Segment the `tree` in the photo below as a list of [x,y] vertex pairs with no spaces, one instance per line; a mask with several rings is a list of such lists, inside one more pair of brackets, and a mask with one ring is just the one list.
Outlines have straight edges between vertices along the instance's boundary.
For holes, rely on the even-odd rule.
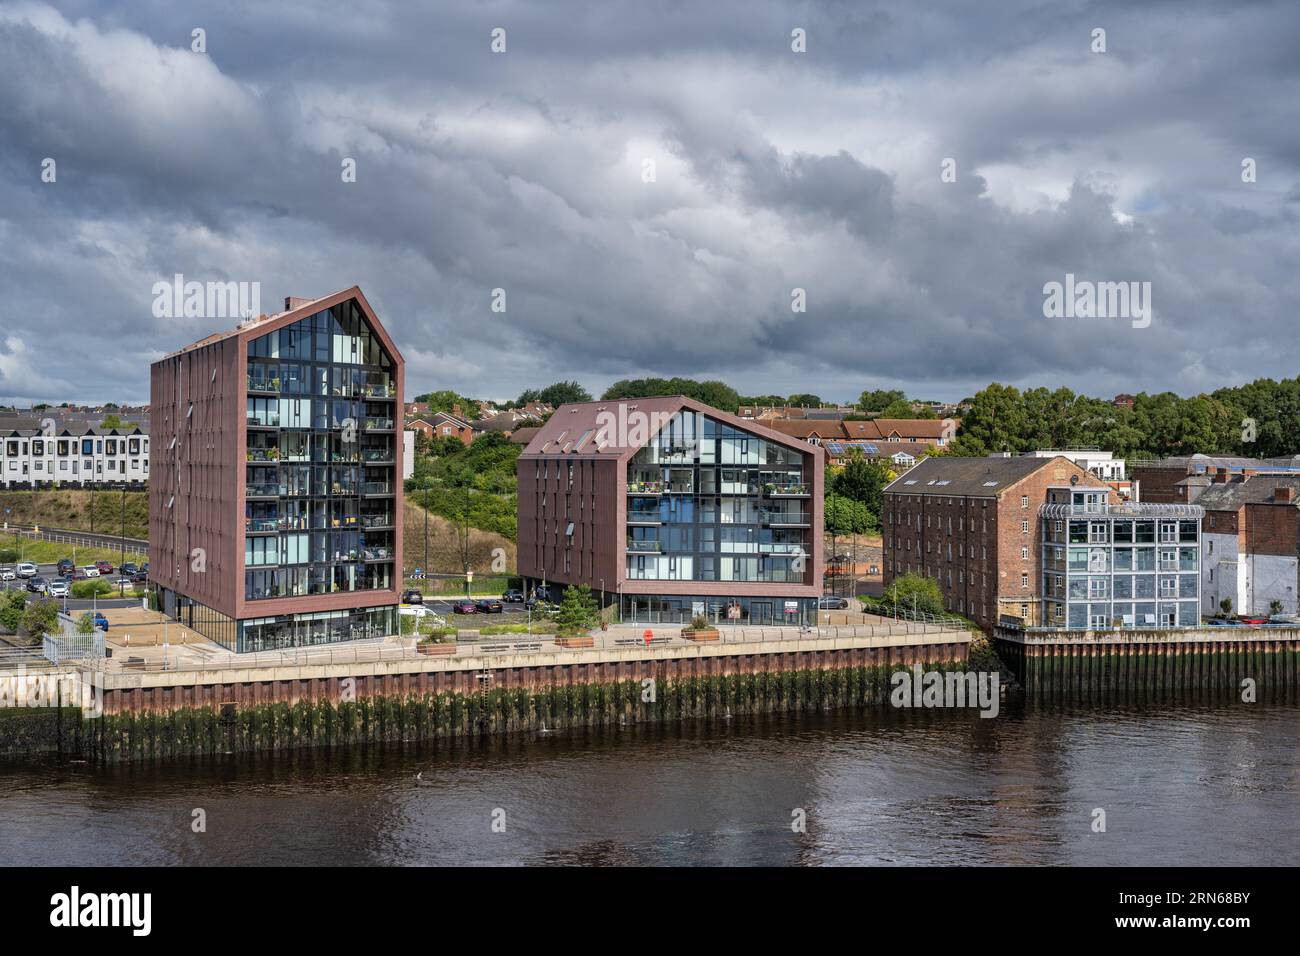
[[561,404],[591,402],[592,398],[591,394],[576,381],[563,381],[551,385],[539,390],[526,390],[521,394],[516,403],[516,407],[521,407],[535,401],[551,405],[558,408]]
[[664,379],[660,378],[620,380],[609,387],[602,395],[602,402],[633,398],[682,395],[734,414],[741,404],[740,394],[726,384],[717,380],[699,381],[683,378]]
[[3,601],[0,601],[0,626],[11,633],[18,630],[26,603],[26,593],[22,591],[5,591]]
[[119,429],[123,427],[123,423],[120,417],[114,413],[106,414],[101,423],[102,429]]
[[1233,602],[1230,597],[1226,597],[1221,600],[1219,605],[1222,616],[1226,617],[1231,616],[1233,607]]
[[580,586],[569,585],[563,593],[561,602],[554,616],[554,621],[560,633],[571,634],[584,633],[597,625],[599,618],[599,608],[589,586],[584,584]]
[[970,410],[963,416],[961,425],[953,444],[953,455],[983,457],[991,452],[1031,450],[1028,437],[1029,421],[1025,405],[1018,389],[994,382],[976,394]]
[[915,613],[919,614],[940,615],[945,613],[941,591],[935,580],[917,572],[911,572],[894,579],[889,588],[885,590],[881,600],[882,605],[892,613],[896,610],[899,615]]
[[95,620],[94,613],[89,611],[84,613],[78,618],[76,626],[76,633],[80,635],[90,635],[94,633],[95,627]]
[[837,536],[845,536],[853,534],[863,534],[879,530],[878,517],[871,514],[863,503],[837,494],[830,494],[825,497],[825,533]]
[[937,418],[932,409],[925,407],[918,409],[914,408],[911,402],[904,399],[898,399],[887,405],[881,412],[879,417],[886,419],[924,419],[933,420]]
[[900,390],[869,390],[861,393],[857,403],[858,407],[864,411],[880,412],[895,402],[904,401],[906,397],[904,392]]
[[31,637],[40,637],[53,631],[57,625],[57,605],[54,601],[46,600],[40,600],[27,605],[22,612],[21,619],[21,626]]
[[862,503],[873,518],[879,520],[883,488],[894,478],[888,468],[876,460],[867,461],[860,448],[849,449],[844,466],[834,477],[831,483],[833,493]]
[[418,403],[426,403],[430,414],[438,412],[454,413],[454,409],[459,407],[460,415],[467,418],[476,417],[478,404],[476,400],[460,395],[450,390],[441,390],[417,396],[414,401]]

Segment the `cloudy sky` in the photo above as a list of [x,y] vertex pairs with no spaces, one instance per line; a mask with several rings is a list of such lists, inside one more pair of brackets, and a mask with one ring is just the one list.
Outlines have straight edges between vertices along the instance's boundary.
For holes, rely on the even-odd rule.
[[[915,397],[959,400],[993,379],[1025,386],[1064,384],[1093,395],[1169,389],[1188,394],[1261,376],[1295,376],[1300,294],[1300,5],[1283,3],[781,3],[759,0],[700,3],[483,3],[425,10],[403,3],[143,3],[0,4],[0,401],[147,401],[149,361],[233,321],[153,317],[153,283],[181,272],[188,280],[261,282],[263,308],[360,284],[408,360],[408,394],[441,387],[492,399],[573,377],[597,392],[618,378],[652,375],[724,378],[744,393],[807,391],[842,400],[874,387],[901,387]],[[1082,280],[1151,282],[1154,316],[1147,329],[1116,318],[1044,318],[1043,286],[1070,273]],[[56,182],[41,182],[44,159],[55,159]],[[792,289],[805,290],[806,312],[792,311]],[[194,28],[206,31],[206,53],[192,51]],[[496,288],[506,290],[506,312],[490,310]],[[343,160],[356,160],[356,182],[343,182]],[[792,50],[794,29],[806,31],[806,53]],[[1257,181],[1242,182],[1243,159],[1253,159]],[[505,52],[492,51],[493,29],[505,30]],[[945,158],[955,160],[956,182],[941,176]],[[1093,52],[1095,29],[1105,30],[1105,52]]]

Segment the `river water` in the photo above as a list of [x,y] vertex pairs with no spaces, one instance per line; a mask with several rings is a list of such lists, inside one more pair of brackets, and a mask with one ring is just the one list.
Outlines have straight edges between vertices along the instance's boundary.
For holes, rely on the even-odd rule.
[[[993,720],[966,711],[878,711],[828,716],[773,717],[544,735],[528,734],[490,741],[164,762],[96,768],[84,763],[0,765],[0,865],[243,864],[666,864],[747,865],[942,864],[1247,865],[1300,863],[1300,709],[1268,705],[1045,709],[1011,700]],[[202,810],[207,832],[194,833],[195,810]],[[1094,832],[1096,809],[1105,811],[1105,832]]]

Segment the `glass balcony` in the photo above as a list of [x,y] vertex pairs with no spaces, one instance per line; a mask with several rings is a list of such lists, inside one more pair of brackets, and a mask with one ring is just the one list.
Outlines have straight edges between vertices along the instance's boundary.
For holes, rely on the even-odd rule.
[[278,448],[273,447],[269,448],[249,448],[247,452],[247,460],[251,462],[278,462],[280,457]]
[[376,529],[391,528],[393,525],[392,515],[384,514],[382,515],[367,515],[362,517],[362,527],[370,529]]
[[663,480],[629,480],[628,485],[628,494],[645,495],[660,495],[664,493],[666,484]]
[[363,430],[371,431],[393,430],[393,418],[368,417],[363,420]]
[[786,483],[768,482],[763,485],[764,493],[770,497],[810,497],[810,490],[807,484],[791,482]]
[[392,486],[385,482],[363,482],[360,487],[362,495],[387,495],[392,494]]
[[759,516],[761,525],[769,527],[808,527],[811,522],[811,516],[809,512],[776,510],[761,510]]
[[277,497],[284,493],[283,488],[280,484],[272,482],[273,483],[248,483],[246,486],[246,497]]
[[660,553],[662,549],[661,541],[653,540],[628,540],[626,543],[626,551],[630,553]]
[[278,428],[280,424],[278,409],[259,412],[251,412],[247,413],[247,426],[255,428],[261,427],[272,428]]

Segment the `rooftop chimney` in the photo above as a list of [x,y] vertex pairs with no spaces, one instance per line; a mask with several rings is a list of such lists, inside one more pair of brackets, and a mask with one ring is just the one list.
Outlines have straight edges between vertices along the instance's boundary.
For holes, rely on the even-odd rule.
[[288,312],[298,308],[314,300],[303,297],[285,296],[285,311]]
[[1295,487],[1277,486],[1274,491],[1273,498],[1274,502],[1289,503],[1295,503]]

